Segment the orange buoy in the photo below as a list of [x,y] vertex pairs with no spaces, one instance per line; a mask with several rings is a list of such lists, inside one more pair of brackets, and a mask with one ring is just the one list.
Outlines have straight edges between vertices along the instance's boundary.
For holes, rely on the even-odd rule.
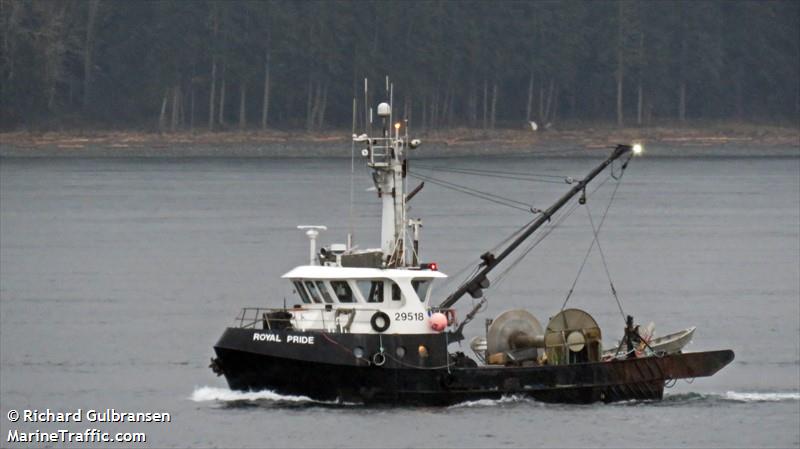
[[432,314],[429,320],[430,325],[432,329],[438,332],[442,331],[446,328],[448,324],[448,320],[445,314],[439,312],[435,312],[437,313]]

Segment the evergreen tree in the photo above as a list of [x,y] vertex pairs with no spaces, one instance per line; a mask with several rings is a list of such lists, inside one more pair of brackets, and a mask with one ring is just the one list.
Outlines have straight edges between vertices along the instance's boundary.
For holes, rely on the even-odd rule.
[[384,75],[394,79],[395,116],[423,128],[462,126],[484,129],[577,121],[592,121],[644,126],[676,121],[693,122],[706,119],[764,120],[797,122],[800,116],[800,2],[787,0],[750,1],[746,0],[670,1],[618,0],[613,2],[434,0],[412,2],[356,1],[181,1],[123,2],[104,0],[0,0],[0,125],[4,129],[43,129],[96,126],[171,131],[207,128],[213,131],[270,127],[315,130],[350,127],[352,99],[358,96],[358,122],[364,124],[363,78],[371,79],[370,107],[384,97]]

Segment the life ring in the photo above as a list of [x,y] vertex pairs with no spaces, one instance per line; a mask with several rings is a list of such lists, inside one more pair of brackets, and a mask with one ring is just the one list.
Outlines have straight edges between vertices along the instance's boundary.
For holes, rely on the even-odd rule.
[[386,356],[381,352],[378,352],[373,355],[372,359],[372,363],[377,366],[381,366],[385,364],[386,360]]
[[390,317],[385,313],[381,311],[377,311],[371,318],[370,323],[372,327],[375,331],[380,333],[386,331],[390,326]]

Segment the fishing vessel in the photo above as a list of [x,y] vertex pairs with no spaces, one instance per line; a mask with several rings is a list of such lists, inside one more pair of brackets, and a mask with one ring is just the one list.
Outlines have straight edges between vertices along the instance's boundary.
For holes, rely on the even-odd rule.
[[[503,246],[476,257],[474,273],[451,292],[439,292],[434,287],[446,276],[435,263],[419,260],[421,219],[409,217],[408,204],[423,185],[409,191],[410,156],[422,143],[408,136],[408,123],[393,123],[392,88],[387,80],[387,101],[377,105],[378,133],[353,134],[353,142],[371,172],[381,209],[379,248],[360,249],[353,246],[351,234],[344,243],[332,243],[317,250],[317,241],[325,226],[307,225],[297,226],[309,237],[308,263],[294,268],[281,276],[294,289],[295,299],[278,307],[245,307],[216,343],[210,368],[226,379],[230,389],[248,391],[265,390],[326,401],[373,403],[446,405],[471,400],[521,394],[546,402],[581,403],[661,399],[665,386],[679,379],[711,376],[733,360],[733,350],[682,352],[686,333],[663,340],[666,346],[651,347],[628,315],[620,324],[624,336],[617,347],[603,349],[601,328],[587,311],[563,307],[542,312],[553,315],[544,326],[529,310],[508,310],[486,322],[485,337],[472,340],[473,357],[451,347],[464,339],[464,328],[480,311],[486,300],[483,292],[493,286],[490,277],[498,266],[533,248],[520,246],[536,237],[539,230],[557,219],[562,208],[586,202],[588,185],[605,170],[615,170],[619,178],[640,146],[619,144],[582,179],[568,179],[566,191],[547,210],[531,209],[532,220],[504,241]],[[465,297],[472,297],[474,305],[462,318],[455,305]]]

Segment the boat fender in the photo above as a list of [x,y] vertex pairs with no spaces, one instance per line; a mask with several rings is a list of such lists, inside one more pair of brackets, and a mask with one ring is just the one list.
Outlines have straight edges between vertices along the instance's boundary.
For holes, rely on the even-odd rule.
[[383,332],[387,330],[390,326],[390,320],[389,316],[385,313],[381,311],[377,311],[371,318],[370,323],[372,328],[377,332]]
[[377,366],[382,366],[384,365],[386,361],[386,357],[383,352],[378,352],[373,355],[372,359],[372,363]]
[[449,321],[446,315],[440,312],[436,312],[431,315],[429,319],[429,323],[432,330],[439,332],[443,331],[447,326]]

